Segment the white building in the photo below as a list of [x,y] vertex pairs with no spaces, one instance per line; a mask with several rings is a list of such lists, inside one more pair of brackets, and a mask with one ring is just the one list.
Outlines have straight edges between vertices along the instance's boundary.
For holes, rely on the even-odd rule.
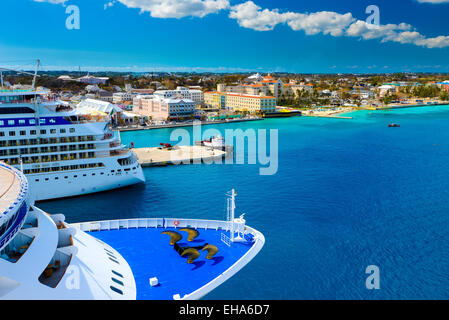
[[383,85],[378,87],[379,93],[380,96],[382,97],[389,93],[397,91],[396,90],[396,88],[394,86],[390,85]]
[[146,117],[150,117],[154,120],[161,120],[189,118],[195,115],[196,107],[195,109],[196,104],[193,100],[184,98],[178,95],[173,97],[165,98],[161,95],[157,96],[149,95],[139,95],[133,99],[133,106],[134,104],[133,112]]
[[133,94],[130,92],[118,92],[113,94],[113,103],[117,104],[133,100]]
[[203,104],[204,102],[204,95],[203,91],[199,90],[191,90],[187,88],[183,87],[179,87],[175,90],[159,90],[154,92],[154,96],[159,98],[164,99],[170,98],[178,96],[183,98],[184,99],[192,100],[197,104]]
[[92,84],[104,84],[110,79],[107,77],[98,77],[90,76],[89,72],[88,75],[79,78],[76,80],[83,83]]

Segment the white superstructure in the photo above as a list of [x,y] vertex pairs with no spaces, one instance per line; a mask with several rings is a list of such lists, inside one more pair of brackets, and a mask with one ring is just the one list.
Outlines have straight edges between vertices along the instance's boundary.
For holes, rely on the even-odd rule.
[[36,200],[42,200],[81,195],[126,186],[145,181],[143,173],[135,155],[122,144],[118,132],[112,132],[109,128],[109,115],[103,112],[81,108],[73,108],[55,99],[46,90],[36,90],[31,88],[24,90],[12,90],[6,89],[0,90],[0,160],[21,169],[27,175],[30,186]]
[[133,274],[128,264],[118,252],[106,244],[74,228],[65,222],[65,217],[60,214],[51,216],[39,209],[31,205],[32,199],[25,176],[18,170],[0,163],[0,211],[0,299],[18,299],[22,300],[35,299],[135,299],[136,295],[136,289]]
[[[32,197],[26,177],[21,171],[0,162],[0,300],[28,300],[37,299],[55,300],[128,299],[199,299],[229,279],[254,258],[264,245],[265,239],[261,233],[245,225],[239,231],[239,220],[231,224],[231,229],[228,221],[219,221],[163,218],[127,219],[123,220],[87,222],[73,225],[65,222],[65,216],[61,214],[51,215],[34,206]],[[228,247],[217,240],[219,234],[235,230],[248,238],[242,247]],[[188,237],[201,235],[190,247],[172,246],[167,235],[178,237],[177,242],[187,230]],[[201,260],[202,269],[192,268],[187,259],[183,258],[185,252],[190,252],[201,249],[202,255],[188,258]],[[208,242],[201,247],[197,247],[202,240],[205,236]],[[229,264],[219,264],[224,259],[229,260]],[[219,256],[213,261],[213,256],[218,253],[220,247]],[[160,280],[161,286],[153,285]],[[107,242],[99,240],[106,236]],[[211,241],[218,247],[210,245]],[[145,275],[146,270],[152,271]]]

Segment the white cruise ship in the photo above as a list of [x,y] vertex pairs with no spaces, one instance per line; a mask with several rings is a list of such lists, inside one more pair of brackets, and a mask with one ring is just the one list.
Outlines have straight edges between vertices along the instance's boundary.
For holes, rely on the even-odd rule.
[[36,201],[81,195],[127,186],[145,181],[142,170],[134,153],[121,144],[119,133],[111,131],[108,126],[110,115],[92,110],[72,108],[53,98],[44,90],[38,91],[33,89],[25,90],[17,90],[1,89],[0,94],[0,159],[6,163],[21,169],[27,177]]
[[63,214],[50,215],[31,204],[32,197],[26,177],[22,172],[0,162],[0,299],[9,300],[53,299],[58,300],[98,299],[183,300],[199,299],[229,279],[253,259],[263,247],[265,240],[261,233],[245,225],[243,217],[234,220],[234,191],[229,199],[231,218],[226,221],[163,218],[159,219],[139,219],[89,222],[72,225],[66,222]]

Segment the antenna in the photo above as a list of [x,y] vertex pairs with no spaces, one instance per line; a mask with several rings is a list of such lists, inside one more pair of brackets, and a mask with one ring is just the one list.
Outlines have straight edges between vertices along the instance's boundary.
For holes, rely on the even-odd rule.
[[234,234],[235,230],[234,226],[235,212],[236,205],[235,207],[235,198],[237,194],[236,195],[235,189],[232,189],[229,195],[228,202],[228,220],[230,223],[230,238],[231,242],[234,242]]
[[32,85],[32,89],[35,89],[36,79],[40,63],[40,61],[38,58],[37,63],[33,79]]

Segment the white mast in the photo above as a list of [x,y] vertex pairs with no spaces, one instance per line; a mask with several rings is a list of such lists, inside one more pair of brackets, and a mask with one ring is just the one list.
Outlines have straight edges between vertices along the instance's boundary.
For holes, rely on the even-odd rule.
[[38,58],[37,63],[34,75],[32,84],[32,88],[33,90],[35,89],[36,79],[40,63],[40,61]]
[[230,204],[229,211],[230,209],[230,220],[231,224],[230,228],[231,238],[230,236],[231,242],[234,242],[234,228],[235,210],[235,196],[237,195],[234,188],[231,191]]

